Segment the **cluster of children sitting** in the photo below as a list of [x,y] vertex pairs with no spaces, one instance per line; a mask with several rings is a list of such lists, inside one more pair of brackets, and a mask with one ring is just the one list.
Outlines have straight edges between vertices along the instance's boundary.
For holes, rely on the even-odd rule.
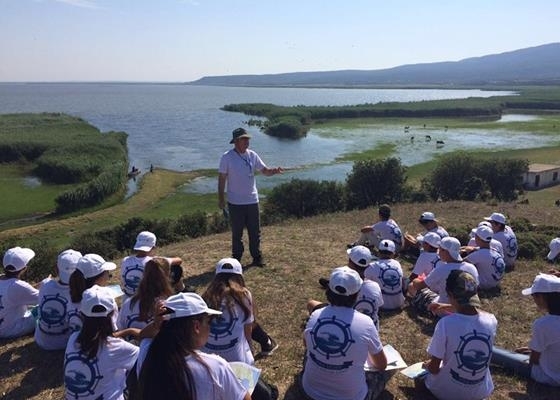
[[[154,257],[156,238],[152,232],[140,232],[132,255],[123,259],[121,267],[121,285],[124,296],[120,309],[115,301],[116,293],[107,286],[116,265],[95,254],[83,254],[70,249],[59,254],[57,261],[58,279],[47,278],[34,287],[21,279],[35,253],[32,249],[17,247],[6,250],[3,260],[5,274],[0,279],[0,338],[11,338],[34,333],[36,344],[47,350],[65,349],[64,378],[66,398],[95,399],[123,399],[126,392],[127,398],[274,399],[279,395],[276,388],[260,379],[250,391],[237,379],[229,363],[241,362],[252,365],[255,361],[250,344],[253,339],[261,345],[261,356],[271,355],[278,345],[255,320],[255,305],[250,290],[246,287],[241,264],[234,258],[225,258],[216,263],[215,276],[201,296],[185,289],[182,279],[181,258]],[[325,290],[327,303],[311,299],[307,305],[310,315],[304,331],[305,353],[304,369],[300,377],[301,392],[310,399],[375,399],[383,390],[391,374],[386,371],[387,360],[379,335],[379,311],[400,310],[407,301],[420,312],[438,319],[428,350],[429,358],[423,365],[429,373],[417,381],[418,390],[427,390],[440,399],[480,399],[489,396],[493,389],[489,365],[494,363],[545,384],[560,386],[560,277],[541,273],[523,295],[532,295],[537,307],[547,314],[535,321],[529,347],[512,352],[494,346],[497,324],[495,316],[481,310],[477,291],[496,288],[508,268],[513,268],[517,249],[515,236],[502,214],[494,213],[472,230],[472,241],[465,247],[439,225],[433,213],[425,211],[418,220],[426,230],[417,236],[403,235],[397,223],[391,219],[389,205],[379,207],[380,220],[372,226],[362,228],[360,238],[347,249],[348,265],[334,269],[329,278],[319,280]],[[412,273],[406,278],[396,256],[405,250],[418,254]],[[560,253],[560,237],[550,241],[549,261],[555,260]]]
[[[112,273],[118,266],[96,254],[83,254],[70,249],[59,254],[57,262],[58,279],[47,278],[34,287],[21,278],[35,254],[32,249],[17,247],[7,250],[3,259],[5,275],[0,278],[0,338],[12,338],[34,333],[36,343],[45,350],[65,350],[64,373],[65,398],[71,399],[123,399],[126,393],[128,399],[194,398],[203,399],[275,399],[279,395],[276,387],[258,379],[251,388],[252,395],[234,374],[228,362],[240,362],[250,365],[255,363],[249,342],[255,339],[261,346],[260,356],[270,356],[279,346],[255,320],[253,298],[244,281],[241,264],[236,259],[224,258],[217,263],[214,278],[202,296],[188,291],[182,281],[181,258],[154,257],[156,238],[153,233],[145,231],[138,234],[133,255],[124,258],[121,267],[121,291],[108,286]],[[121,308],[114,299],[122,296]]]

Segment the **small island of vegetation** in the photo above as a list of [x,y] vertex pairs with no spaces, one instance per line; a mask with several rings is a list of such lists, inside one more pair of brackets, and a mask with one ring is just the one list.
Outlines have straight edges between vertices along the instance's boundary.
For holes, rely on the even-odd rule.
[[250,103],[225,105],[221,108],[226,111],[243,113],[247,115],[265,118],[265,120],[257,119],[248,120],[248,125],[258,125],[263,132],[272,136],[293,139],[304,137],[313,125],[327,120],[361,118],[465,118],[477,120],[498,120],[504,112],[515,110],[517,111],[546,113],[551,111],[560,112],[560,89],[556,87],[532,87],[530,88],[515,88],[519,95],[493,97],[409,102],[381,102],[374,104],[368,104],[337,106],[281,106],[268,103]]

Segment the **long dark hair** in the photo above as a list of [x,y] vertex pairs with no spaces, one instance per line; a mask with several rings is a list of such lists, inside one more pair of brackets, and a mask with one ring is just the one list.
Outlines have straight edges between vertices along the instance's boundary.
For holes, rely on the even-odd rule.
[[153,316],[154,306],[156,299],[160,297],[167,298],[175,293],[170,283],[169,270],[169,265],[166,259],[162,258],[153,258],[146,263],[141,281],[140,282],[137,291],[130,301],[130,308],[132,309],[135,303],[139,301],[139,320],[146,322]]
[[206,314],[200,314],[194,316],[171,319],[163,322],[160,330],[153,340],[141,368],[139,379],[139,391],[141,400],[177,399],[192,400],[197,399],[195,384],[192,372],[184,359],[188,356],[193,356],[205,365],[195,351],[196,344],[194,330],[194,323],[197,319],[201,323]]
[[224,299],[226,300],[226,305],[229,310],[233,309],[236,302],[242,309],[244,314],[244,320],[247,320],[251,316],[251,311],[245,302],[248,298],[248,289],[246,288],[243,276],[239,274],[229,273],[218,273],[215,277],[202,296],[202,297],[208,305],[208,307],[219,310]]
[[105,271],[93,277],[89,278],[85,278],[82,272],[76,269],[71,275],[69,281],[70,296],[73,303],[77,303],[81,302],[83,292],[87,289],[92,287],[95,283],[105,272]]
[[[98,350],[102,344],[106,342],[108,336],[112,336],[113,330],[113,326],[111,318],[113,311],[107,317],[93,317],[83,316],[83,325],[77,338],[77,342],[80,346],[80,351],[84,354],[86,354],[89,360],[96,357]],[[103,306],[99,305],[93,307],[92,311],[98,312],[104,310]]]

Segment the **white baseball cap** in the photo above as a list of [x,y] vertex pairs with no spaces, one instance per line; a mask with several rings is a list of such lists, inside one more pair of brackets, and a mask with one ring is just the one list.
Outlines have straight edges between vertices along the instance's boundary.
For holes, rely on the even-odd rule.
[[156,236],[152,232],[146,231],[142,231],[137,235],[136,242],[132,250],[140,251],[144,251],[149,252],[156,244]]
[[3,260],[3,265],[6,270],[16,272],[24,269],[31,260],[35,256],[35,252],[29,248],[15,247],[7,250],[4,255]]
[[115,302],[112,294],[109,289],[94,284],[91,288],[87,289],[83,293],[80,309],[83,315],[90,317],[107,317],[115,308]]
[[535,278],[531,287],[526,289],[521,290],[523,295],[530,295],[536,293],[543,293],[560,292],[560,278],[550,274],[539,273]]
[[547,258],[551,261],[553,261],[560,253],[560,237],[558,238],[553,238],[549,244],[549,248],[550,250],[548,254],[547,253]]
[[345,296],[349,296],[359,292],[362,285],[363,281],[359,275],[356,271],[346,266],[340,267],[334,269],[330,276],[329,282],[329,286],[330,290],[339,295]]
[[76,268],[77,269],[82,272],[82,273],[86,279],[94,277],[100,274],[105,271],[109,271],[117,269],[115,263],[105,261],[102,257],[96,254],[86,254],[79,259],[77,263]]
[[392,240],[384,239],[385,240],[381,240],[378,245],[378,249],[381,253],[383,251],[392,253],[394,254],[396,250],[396,248],[394,243]]
[[476,228],[475,235],[485,242],[489,242],[492,240],[493,236],[493,231],[490,227],[486,226],[480,226]]
[[462,257],[460,255],[460,251],[461,245],[458,239],[451,237],[446,237],[441,239],[440,246],[439,248],[447,251],[451,257],[453,259],[457,261],[462,261]]
[[423,236],[422,241],[425,242],[434,248],[439,248],[441,240],[441,238],[437,233],[433,232],[428,232]]
[[435,214],[431,212],[423,212],[420,217],[419,220],[419,222],[432,221],[436,221]]
[[57,260],[57,264],[58,274],[61,282],[65,283],[69,283],[70,276],[75,270],[78,262],[82,255],[81,253],[72,249],[67,249],[59,254]]
[[370,250],[366,246],[358,245],[346,250],[351,261],[358,266],[364,268],[368,267],[372,259],[372,255]]
[[223,273],[230,273],[243,275],[242,266],[238,260],[234,258],[224,258],[219,260],[216,266],[216,274]]
[[162,317],[167,320],[174,318],[186,317],[201,314],[222,315],[221,311],[216,310],[209,308],[204,300],[198,294],[190,292],[188,293],[181,293],[171,296],[166,300],[164,302],[164,306],[169,309],[171,313],[166,314]]
[[488,221],[484,220],[479,223],[476,228],[471,229],[471,233],[469,235],[472,239],[476,234],[477,227],[478,228],[482,226],[486,226],[490,228],[491,228],[491,223]]
[[506,223],[506,219],[504,215],[500,213],[495,212],[490,215],[490,217],[483,218],[487,221],[491,221],[499,223],[505,225]]

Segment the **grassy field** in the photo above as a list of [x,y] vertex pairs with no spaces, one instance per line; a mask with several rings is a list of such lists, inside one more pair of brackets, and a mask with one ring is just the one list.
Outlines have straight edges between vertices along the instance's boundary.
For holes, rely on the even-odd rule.
[[[367,221],[374,221],[375,209],[368,209],[346,213],[339,213],[295,221],[288,220],[278,225],[263,227],[263,250],[267,263],[265,268],[246,269],[245,278],[258,306],[258,318],[264,327],[281,345],[272,357],[256,361],[266,378],[280,387],[281,399],[296,400],[301,398],[294,385],[294,377],[301,369],[304,350],[302,344],[302,325],[306,319],[305,304],[308,298],[324,299],[324,295],[317,281],[320,276],[328,276],[332,268],[346,263],[345,244],[357,238],[359,228]],[[29,336],[12,341],[0,341],[0,361],[4,367],[0,371],[0,392],[3,399],[60,399],[62,395],[62,352],[46,352],[39,349]],[[474,226],[484,217],[497,210],[514,219],[526,217],[533,223],[560,226],[560,212],[553,204],[534,206],[530,200],[529,204],[494,204],[458,202],[419,204],[398,204],[393,206],[393,215],[405,232],[417,233],[421,228],[416,221],[421,212],[428,210],[435,212],[442,225],[447,227]],[[519,260],[514,271],[507,274],[503,281],[501,294],[496,297],[483,299],[484,309],[495,314],[499,322],[496,344],[508,348],[526,345],[530,335],[531,323],[538,315],[531,299],[521,295],[520,290],[530,285],[536,273],[549,267],[541,260]],[[187,283],[194,285],[200,293],[212,278],[215,261],[229,254],[230,239],[229,232],[186,241],[158,249],[159,254],[182,257],[186,267]],[[398,349],[409,364],[426,358],[426,348],[434,327],[434,321],[418,316],[408,307],[400,312],[382,316],[380,333],[383,343],[389,343]],[[560,390],[524,381],[493,367],[492,373],[496,388],[491,399],[560,399]],[[390,381],[381,399],[424,399],[414,393],[413,382],[397,373]],[[410,271],[411,263],[401,260],[406,275]]]

